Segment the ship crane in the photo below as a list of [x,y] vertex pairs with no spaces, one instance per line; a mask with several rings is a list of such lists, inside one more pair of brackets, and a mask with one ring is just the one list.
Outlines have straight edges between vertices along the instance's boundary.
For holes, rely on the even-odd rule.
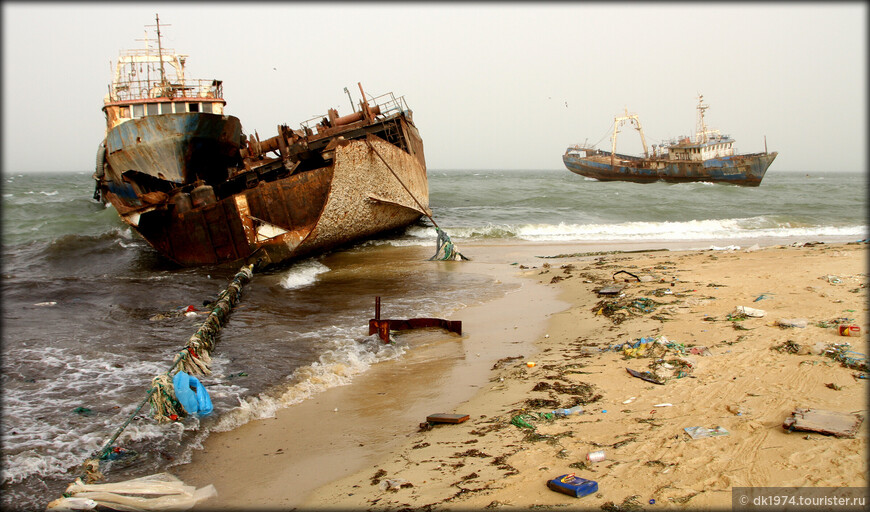
[[625,115],[615,117],[614,122],[614,129],[612,137],[611,166],[614,166],[614,156],[616,149],[617,134],[619,133],[618,128],[627,121],[634,125],[636,130],[639,132],[643,148],[645,158],[649,158],[649,154],[642,127],[637,114],[629,114],[626,107],[625,110]]

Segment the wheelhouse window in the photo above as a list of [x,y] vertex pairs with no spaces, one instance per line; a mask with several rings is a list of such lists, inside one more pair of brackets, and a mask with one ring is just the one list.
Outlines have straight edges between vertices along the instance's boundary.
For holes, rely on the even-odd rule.
[[140,104],[135,104],[137,105],[132,105],[133,113],[133,117],[136,118],[143,117],[144,115],[144,105]]
[[119,108],[119,117],[122,118],[130,118],[130,107],[128,106],[122,106],[120,107]]
[[181,102],[175,102],[174,104],[173,102],[174,112],[177,113],[184,113],[186,112],[186,108],[185,103]]
[[203,102],[202,105],[202,111],[206,113],[212,113],[213,111],[213,104],[209,102]]
[[148,104],[147,105],[147,115],[151,116],[152,115],[158,115],[159,111],[159,105],[155,103],[150,103]]
[[199,112],[199,104],[197,103],[188,103],[189,112]]

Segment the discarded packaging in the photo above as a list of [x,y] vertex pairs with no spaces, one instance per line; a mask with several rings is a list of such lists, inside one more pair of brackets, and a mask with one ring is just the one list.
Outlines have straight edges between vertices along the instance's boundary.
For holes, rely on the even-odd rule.
[[766,311],[749,307],[743,306],[737,306],[734,313],[736,315],[742,314],[749,317],[762,317],[766,315]]
[[719,426],[712,428],[707,428],[697,426],[699,427],[689,427],[683,428],[692,439],[697,439],[720,436],[726,436],[730,433],[724,428]]
[[838,325],[838,331],[841,336],[848,336],[855,337],[860,336],[860,327],[856,325]]
[[535,362],[531,362],[531,361],[526,363],[527,367],[531,368],[535,366],[536,364]]
[[600,450],[598,451],[591,452],[587,454],[586,459],[590,462],[597,462],[605,460],[606,456],[605,451]]
[[658,404],[655,404],[654,407],[670,407],[673,405],[670,403],[662,403]]
[[560,476],[554,479],[547,481],[547,485],[551,490],[579,498],[597,492],[598,490],[598,482],[578,477],[573,473]]

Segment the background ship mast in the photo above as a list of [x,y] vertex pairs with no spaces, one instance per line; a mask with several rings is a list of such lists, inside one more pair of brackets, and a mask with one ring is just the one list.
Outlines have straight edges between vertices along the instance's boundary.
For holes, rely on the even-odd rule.
[[704,112],[709,106],[703,103],[703,95],[699,94],[698,98],[700,103],[697,105],[698,115],[696,125],[696,143],[706,143],[708,140],[707,128],[704,119]]

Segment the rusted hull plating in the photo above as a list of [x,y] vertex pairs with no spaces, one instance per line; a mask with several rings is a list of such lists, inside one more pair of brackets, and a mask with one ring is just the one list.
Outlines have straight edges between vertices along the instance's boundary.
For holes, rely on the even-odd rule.
[[759,186],[767,170],[777,155],[777,152],[742,155],[699,162],[681,161],[672,161],[661,159],[644,159],[623,155],[614,154],[614,165],[610,164],[610,153],[601,151],[599,155],[588,157],[571,154],[563,154],[563,161],[568,170],[581,175],[603,181],[626,181],[642,183],[649,183],[657,181],[674,182],[719,182],[745,186]]
[[[362,139],[345,142],[335,147],[334,165],[289,176],[269,182],[261,181],[257,186],[210,204],[179,213],[170,208],[158,208],[139,216],[137,230],[158,251],[180,264],[190,266],[241,261],[274,264],[333,248],[412,224],[424,214],[394,176]],[[428,207],[428,186],[425,168],[415,157],[376,137],[368,138],[424,207]]]
[[[233,166],[238,157],[241,125],[236,117],[215,114],[197,113],[185,113],[143,117],[127,121],[109,131],[106,138],[107,181],[120,188],[124,188],[125,181],[120,174],[131,170],[147,174],[154,178],[180,184],[199,179],[226,179],[226,168]],[[223,170],[223,176],[209,176],[216,170]]]

